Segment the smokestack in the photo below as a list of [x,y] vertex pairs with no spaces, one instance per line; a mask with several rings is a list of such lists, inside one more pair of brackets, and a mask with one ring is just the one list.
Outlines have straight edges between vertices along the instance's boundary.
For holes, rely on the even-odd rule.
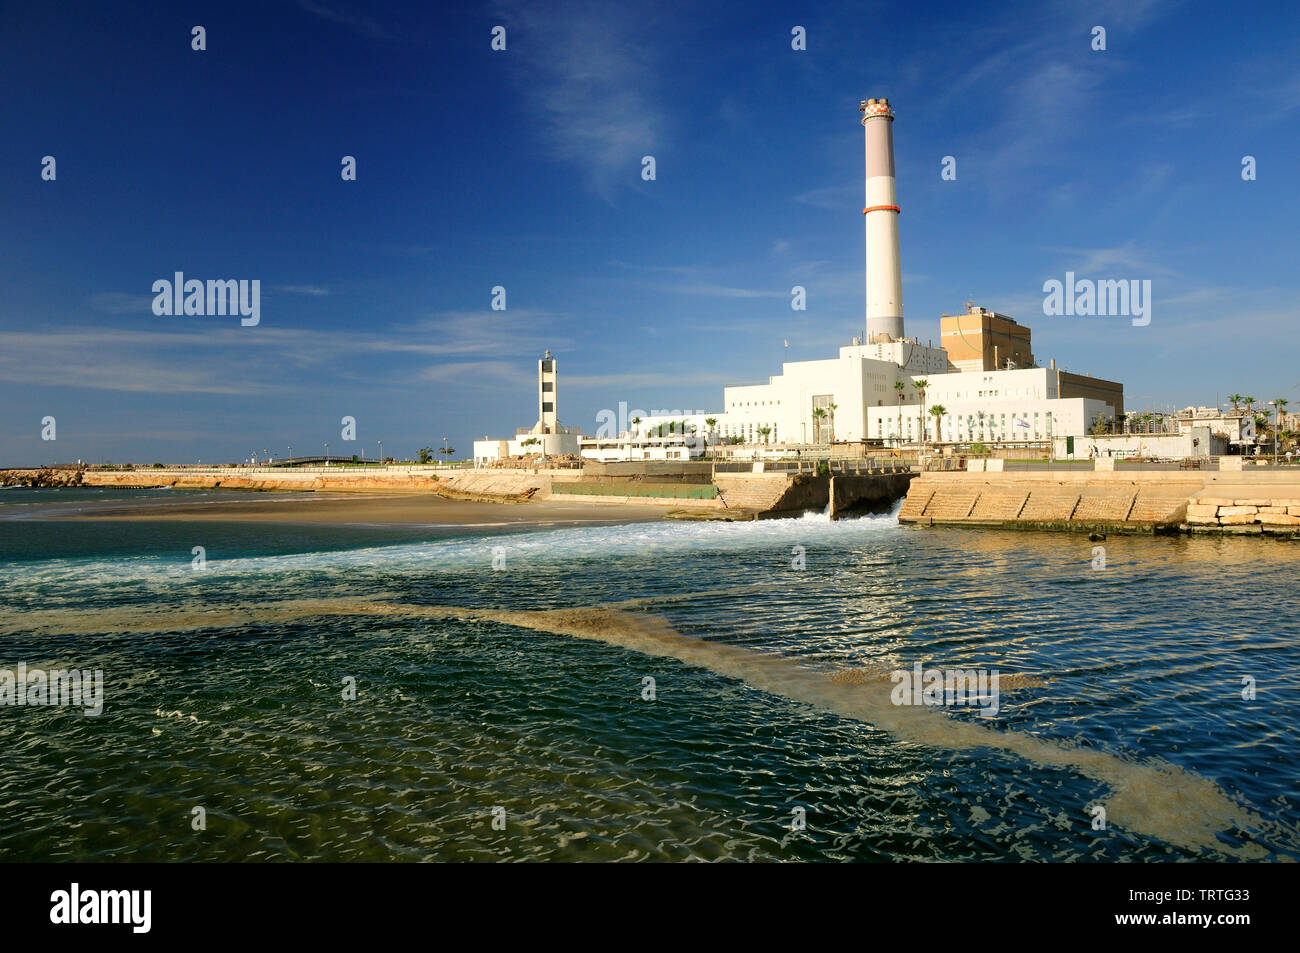
[[864,211],[866,246],[866,330],[868,343],[901,338],[904,332],[898,229],[898,215],[892,135],[893,112],[886,98],[864,100],[860,105],[865,136],[865,204]]

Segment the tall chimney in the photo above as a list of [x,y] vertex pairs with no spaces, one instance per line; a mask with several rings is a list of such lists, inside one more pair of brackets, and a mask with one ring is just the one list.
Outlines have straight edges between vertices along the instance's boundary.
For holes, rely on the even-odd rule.
[[864,211],[866,246],[866,330],[868,343],[902,338],[904,331],[898,229],[898,214],[892,135],[893,111],[886,98],[864,100],[860,105],[865,136],[865,204]]

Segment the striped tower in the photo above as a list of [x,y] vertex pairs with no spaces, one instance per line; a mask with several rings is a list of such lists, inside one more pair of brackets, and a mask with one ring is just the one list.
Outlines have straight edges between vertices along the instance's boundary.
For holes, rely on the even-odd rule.
[[865,203],[864,212],[866,247],[866,339],[868,343],[902,338],[904,331],[898,227],[899,208],[897,201],[892,135],[893,111],[886,98],[864,100],[860,105],[865,136]]

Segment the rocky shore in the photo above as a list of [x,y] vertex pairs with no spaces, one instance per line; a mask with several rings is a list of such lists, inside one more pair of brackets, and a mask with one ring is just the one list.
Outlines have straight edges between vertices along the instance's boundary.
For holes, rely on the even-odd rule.
[[83,482],[84,468],[39,468],[37,469],[16,469],[0,470],[0,486],[41,487],[81,486]]

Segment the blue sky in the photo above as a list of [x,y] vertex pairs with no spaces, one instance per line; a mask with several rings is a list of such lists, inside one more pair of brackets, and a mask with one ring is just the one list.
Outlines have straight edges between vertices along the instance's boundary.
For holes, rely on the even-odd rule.
[[[505,434],[535,421],[535,361],[548,346],[560,361],[560,419],[591,433],[602,408],[719,409],[723,383],[765,380],[783,360],[826,358],[863,328],[862,98],[886,96],[893,102],[907,333],[938,340],[938,318],[970,299],[1031,325],[1036,357],[1126,383],[1129,408],[1222,401],[1233,390],[1300,403],[1296,234],[1300,208],[1300,18],[1292,5],[1167,2],[952,4],[358,4],[342,0],[264,0],[254,3],[0,7],[1,150],[0,181],[0,465],[70,460],[233,461],[263,449],[396,451]],[[191,278],[261,280],[261,324],[243,328],[236,317],[154,316],[151,285],[178,270]],[[1042,284],[1071,270],[1083,278],[1152,280],[1152,320],[1044,316]],[[340,442],[342,416],[357,418],[357,444]],[[340,179],[341,156],[357,157],[357,181]],[[42,417],[56,417],[57,441],[40,441]],[[807,311],[790,309],[792,286],[807,288]],[[494,285],[506,287],[507,311],[490,310]],[[507,51],[491,51],[491,29],[506,27]],[[807,28],[807,51],[791,50],[793,26]],[[191,50],[193,25],[206,27],[207,50]],[[1093,26],[1106,27],[1106,51],[1091,50]],[[41,180],[44,155],[56,157],[57,180]],[[655,156],[657,179],[641,179],[642,156]],[[945,155],[957,159],[956,181],[939,177]],[[1244,155],[1256,157],[1257,180],[1242,181]]]

